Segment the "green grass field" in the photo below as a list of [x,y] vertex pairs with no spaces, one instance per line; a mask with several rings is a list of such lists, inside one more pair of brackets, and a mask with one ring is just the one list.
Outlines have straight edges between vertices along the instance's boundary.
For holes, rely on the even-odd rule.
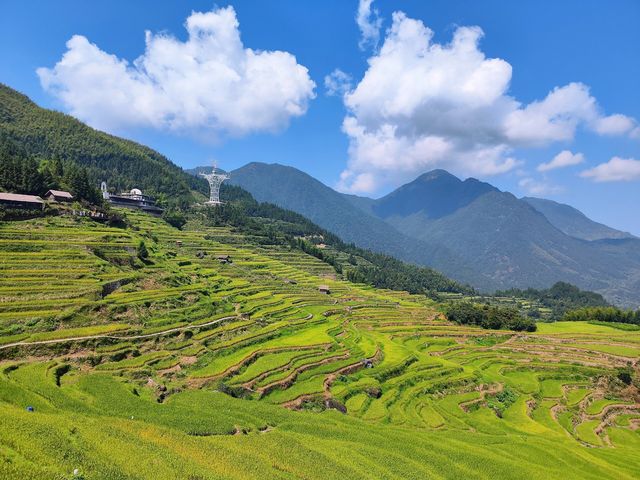
[[[495,332],[449,324],[438,312],[438,305],[424,297],[344,282],[330,266],[313,257],[238,234],[228,227],[208,228],[189,223],[182,232],[156,218],[134,212],[124,212],[132,228],[110,228],[87,219],[61,217],[0,223],[0,479],[72,479],[75,468],[84,479],[335,478],[409,478],[636,479],[640,473],[640,407],[637,388],[623,384],[617,373],[631,369],[637,383],[640,332],[587,323],[541,323],[536,333]],[[143,262],[135,253],[141,239],[151,254]],[[219,263],[216,255],[231,255],[232,263]],[[328,296],[317,291],[324,283],[332,289]]]

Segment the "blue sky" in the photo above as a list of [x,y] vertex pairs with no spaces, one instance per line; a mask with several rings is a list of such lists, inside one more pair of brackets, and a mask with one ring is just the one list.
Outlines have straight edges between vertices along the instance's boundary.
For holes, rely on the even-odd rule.
[[[0,7],[0,81],[25,93],[42,106],[70,112],[93,125],[152,146],[186,168],[215,161],[228,171],[251,161],[277,162],[299,167],[332,187],[376,197],[432,168],[446,168],[460,176],[474,176],[515,194],[547,197],[576,206],[596,220],[640,235],[640,129],[640,95],[636,92],[640,75],[640,2],[632,0],[600,1],[374,1],[357,25],[358,1],[235,1],[227,3],[150,1],[44,1],[4,1]],[[345,74],[336,76],[339,93],[328,96],[324,78],[338,69]],[[198,52],[195,64],[176,61],[177,54]],[[239,79],[224,84],[229,68],[239,73]],[[189,17],[193,25],[191,43],[184,24]],[[145,51],[145,30],[152,33]],[[132,62],[144,55],[142,68]],[[539,169],[563,152],[550,167]],[[424,42],[424,48],[416,53],[414,47]],[[225,53],[212,56],[211,49]]]

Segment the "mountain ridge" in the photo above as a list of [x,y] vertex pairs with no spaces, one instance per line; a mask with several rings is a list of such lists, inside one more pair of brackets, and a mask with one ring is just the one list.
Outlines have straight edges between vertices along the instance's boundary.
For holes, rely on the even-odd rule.
[[[373,211],[383,219],[395,213],[404,215],[422,212],[430,218],[440,218],[450,214],[467,205],[480,196],[497,189],[491,185],[473,178],[469,178],[463,181],[443,169],[437,169],[422,174],[413,181],[403,185],[385,196],[375,201]],[[438,183],[436,187],[432,188],[434,183]]]
[[529,204],[541,213],[555,226],[568,235],[585,240],[597,240],[611,238],[638,238],[628,232],[619,231],[603,224],[589,219],[585,214],[574,207],[547,199],[532,197],[522,197],[521,199]]
[[[448,252],[445,246],[430,247],[397,231],[393,227],[382,220],[357,208],[345,197],[304,172],[289,166],[252,162],[240,168],[230,172],[230,184],[239,186],[250,192],[259,201],[266,201],[300,213],[322,227],[338,235],[342,240],[376,252],[386,253],[402,260],[430,267],[436,258],[443,257],[452,263],[456,262],[455,256]],[[289,197],[295,197],[295,201],[291,202]],[[460,269],[465,270],[464,265],[459,265]],[[467,272],[470,278],[473,272]]]
[[[462,180],[442,170],[429,171],[378,200],[339,193],[295,168],[253,162],[251,169],[260,169],[260,175],[249,179],[244,167],[231,172],[233,181],[257,196],[262,201],[269,201],[303,214],[322,226],[357,245],[398,256],[405,260],[432,267],[459,281],[468,283],[483,290],[532,287],[545,288],[558,281],[566,281],[603,294],[612,302],[627,306],[640,305],[640,241],[632,237],[599,239],[592,241],[567,235],[531,204],[493,186],[475,179]],[[357,224],[337,225],[332,218],[346,208],[360,210],[358,225],[376,223],[378,231],[355,228]],[[384,230],[380,221],[391,226],[395,244],[393,252],[376,234]],[[297,172],[294,194],[289,181],[283,181],[275,171]],[[317,188],[322,189],[322,195],[313,195]],[[344,200],[336,208],[337,196]],[[419,254],[412,256],[417,247]]]

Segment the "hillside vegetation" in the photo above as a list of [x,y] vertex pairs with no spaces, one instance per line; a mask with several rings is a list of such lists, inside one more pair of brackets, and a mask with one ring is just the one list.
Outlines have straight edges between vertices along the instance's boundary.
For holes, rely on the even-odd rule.
[[151,195],[159,196],[162,202],[186,206],[196,200],[192,191],[208,192],[205,180],[188,174],[157,152],[145,146],[95,130],[72,117],[62,113],[41,108],[25,96],[0,83],[0,138],[2,142],[11,141],[29,158],[38,161],[56,160],[73,162],[76,166],[86,168],[91,183],[96,186],[105,181],[116,191],[128,190],[136,186]]
[[565,282],[558,282],[548,289],[512,289],[496,292],[496,296],[507,296],[525,299],[538,302],[552,311],[551,319],[556,320],[560,319],[567,312],[575,309],[589,307],[607,307],[611,305],[600,294],[593,292],[580,290],[579,288]]
[[[291,219],[281,218],[271,231],[262,220],[258,229],[215,220],[227,214],[196,209],[180,231],[162,220],[136,212],[122,211],[123,228],[109,227],[86,218],[54,217],[0,223],[0,422],[0,478],[30,479],[82,477],[87,479],[160,478],[535,478],[634,479],[640,469],[638,366],[640,332],[584,322],[540,323],[537,332],[511,332],[446,322],[437,303],[426,297],[342,281],[333,265],[276,238]],[[329,286],[330,294],[319,293],[319,285]]]
[[366,283],[375,287],[406,291],[410,293],[432,294],[439,292],[466,294],[476,293],[472,288],[449,279],[440,273],[430,268],[417,266],[403,262],[387,255],[375,253],[344,242],[336,235],[318,226],[298,213],[267,203],[259,203],[247,192],[239,187],[231,185],[223,185],[220,193],[226,203],[214,209],[205,210],[207,222],[217,226],[231,226],[248,235],[261,238],[256,240],[260,243],[265,243],[286,245],[309,254],[333,266],[335,272],[356,283]]
[[636,238],[627,232],[623,232],[594,221],[585,216],[582,212],[568,205],[559,203],[551,200],[531,197],[523,197],[522,200],[528,203],[547,218],[554,226],[570,236],[590,241],[594,240],[613,239]]
[[231,173],[233,182],[249,191],[260,201],[271,202],[303,214],[321,226],[336,233],[349,242],[417,264],[429,266],[460,282],[468,283],[484,293],[516,287],[543,289],[559,281],[568,282],[584,289],[600,293],[610,302],[626,308],[636,308],[640,302],[640,239],[593,222],[576,210],[559,204],[532,205],[530,199],[519,199],[488,184],[471,178],[463,181],[443,170],[428,172],[377,200],[338,193],[295,168],[257,163],[252,163]]

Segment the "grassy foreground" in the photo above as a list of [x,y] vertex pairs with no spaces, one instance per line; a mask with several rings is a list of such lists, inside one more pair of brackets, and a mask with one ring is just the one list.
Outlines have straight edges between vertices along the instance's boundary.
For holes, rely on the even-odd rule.
[[[584,323],[541,324],[537,333],[496,332],[448,324],[435,304],[423,297],[376,289],[339,280],[330,266],[307,254],[236,233],[225,227],[211,228],[191,223],[181,232],[154,218],[129,212],[130,229],[109,228],[86,219],[52,218],[0,224],[0,479],[66,479],[82,477],[87,479],[204,478],[637,478],[640,471],[640,408],[637,388],[620,380],[621,371],[637,378],[640,332]],[[145,260],[136,256],[141,239],[150,253]],[[329,285],[331,295],[319,294],[318,285]],[[231,255],[231,263],[221,263],[216,256]]]

